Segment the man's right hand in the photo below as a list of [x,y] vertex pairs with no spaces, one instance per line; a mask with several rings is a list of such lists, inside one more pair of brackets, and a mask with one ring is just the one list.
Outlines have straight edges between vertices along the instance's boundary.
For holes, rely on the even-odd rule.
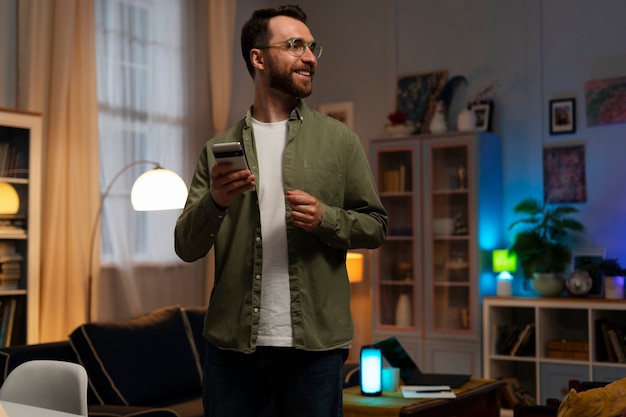
[[255,177],[250,170],[244,170],[229,172],[232,164],[228,163],[224,163],[214,165],[211,171],[211,185],[210,189],[211,195],[215,204],[222,208],[228,207],[237,196],[242,193],[251,190],[255,187]]

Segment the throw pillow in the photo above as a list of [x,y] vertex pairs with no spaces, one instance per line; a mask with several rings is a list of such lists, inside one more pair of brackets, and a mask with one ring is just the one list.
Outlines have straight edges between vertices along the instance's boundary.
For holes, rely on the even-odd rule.
[[604,387],[591,389],[586,391],[577,392],[572,389],[565,397],[561,403],[558,412],[558,417],[611,417],[622,416],[626,408],[626,377],[617,381],[608,384]]
[[159,309],[137,318],[110,322],[92,323],[81,325],[70,334],[70,342],[81,364],[86,368],[92,388],[102,404],[132,405],[145,405],[166,404],[172,400],[201,394],[201,370],[192,346],[193,338],[180,307],[176,306]]

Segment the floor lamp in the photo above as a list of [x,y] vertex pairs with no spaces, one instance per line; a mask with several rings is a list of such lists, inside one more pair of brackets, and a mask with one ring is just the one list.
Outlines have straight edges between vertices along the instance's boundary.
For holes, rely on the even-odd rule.
[[177,209],[183,208],[187,197],[187,186],[180,176],[174,172],[163,168],[157,162],[145,160],[137,160],[123,167],[113,178],[101,196],[98,211],[95,218],[92,231],[88,265],[89,271],[88,278],[87,321],[92,322],[93,276],[93,259],[98,226],[100,222],[104,203],[117,179],[125,172],[136,165],[147,164],[153,165],[153,168],[140,175],[135,181],[131,190],[131,203],[135,211],[153,211]]

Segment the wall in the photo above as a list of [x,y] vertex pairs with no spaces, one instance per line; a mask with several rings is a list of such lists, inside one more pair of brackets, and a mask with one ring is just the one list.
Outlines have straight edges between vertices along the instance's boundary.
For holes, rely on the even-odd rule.
[[[395,107],[394,89],[397,76],[446,69],[450,75],[465,75],[470,82],[455,99],[456,107],[472,99],[476,93],[493,81],[497,81],[493,127],[504,139],[505,228],[515,219],[511,208],[526,195],[543,199],[542,149],[544,145],[584,143],[586,147],[587,202],[575,205],[581,211],[578,217],[587,227],[586,233],[574,239],[577,247],[606,247],[608,257],[617,257],[626,263],[626,220],[626,179],[611,168],[621,166],[621,157],[626,154],[626,124],[587,127],[585,118],[584,83],[589,80],[626,75],[626,54],[624,50],[626,2],[619,0],[601,0],[593,2],[582,0],[475,0],[468,2],[461,0],[300,0],[300,4],[309,16],[309,24],[316,39],[326,46],[316,76],[314,93],[306,102],[314,108],[323,103],[348,100],[355,102],[355,129],[366,146],[369,139],[382,136],[386,117]],[[577,106],[577,131],[573,134],[549,135],[549,99],[575,97]],[[232,120],[240,117],[250,103],[252,86],[240,56],[236,54],[234,61],[236,91],[232,105]],[[254,9],[279,3],[267,1],[238,0],[238,28]]]

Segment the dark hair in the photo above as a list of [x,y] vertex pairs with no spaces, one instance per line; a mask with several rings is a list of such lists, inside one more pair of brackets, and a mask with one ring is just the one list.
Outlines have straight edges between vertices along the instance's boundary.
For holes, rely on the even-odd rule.
[[307,18],[305,12],[297,5],[290,4],[273,8],[260,9],[253,12],[252,17],[243,25],[241,33],[241,51],[248,70],[251,76],[254,77],[254,68],[250,59],[250,51],[257,46],[268,44],[270,35],[268,28],[268,21],[272,18],[278,16],[285,16],[293,18],[305,23]]

